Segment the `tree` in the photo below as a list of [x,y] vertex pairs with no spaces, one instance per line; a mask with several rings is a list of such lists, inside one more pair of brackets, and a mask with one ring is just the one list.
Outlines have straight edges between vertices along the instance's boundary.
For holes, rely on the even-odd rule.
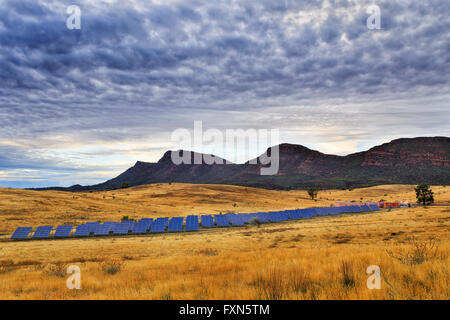
[[429,204],[434,203],[434,194],[433,192],[428,184],[421,184],[415,187],[416,197],[418,202],[423,204],[424,206]]
[[256,218],[252,218],[249,222],[251,225],[255,225],[259,228],[261,224],[261,220],[260,222],[259,218],[255,217]]
[[122,183],[121,188],[124,189],[129,187],[129,184],[127,182],[123,182],[125,183]]
[[318,194],[318,190],[316,189],[308,189],[307,191],[309,196],[310,196],[313,201],[317,196]]

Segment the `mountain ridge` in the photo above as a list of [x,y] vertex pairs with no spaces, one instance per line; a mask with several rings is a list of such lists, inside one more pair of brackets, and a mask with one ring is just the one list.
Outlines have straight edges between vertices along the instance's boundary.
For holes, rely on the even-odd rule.
[[[81,186],[77,185],[67,188],[43,188],[43,189],[75,191],[98,190],[107,190],[120,188],[124,182],[131,186],[153,183],[166,183],[175,182],[192,183],[225,184],[268,188],[269,189],[289,189],[315,187],[320,188],[341,188],[360,187],[384,184],[415,184],[419,183],[446,184],[450,181],[450,138],[439,136],[434,137],[400,138],[371,148],[366,151],[354,153],[344,156],[328,154],[299,145],[286,143],[268,148],[267,152],[271,152],[273,148],[279,147],[279,172],[272,176],[260,176],[260,170],[264,167],[261,163],[261,156],[255,158],[257,164],[252,164],[250,160],[242,164],[217,164],[209,165],[202,160],[200,164],[186,164],[175,165],[171,159],[171,152],[178,152],[181,157],[187,150],[167,151],[157,163],[138,161],[134,165],[118,176],[103,183],[90,186]],[[195,157],[203,154],[192,152],[190,157],[192,163]],[[227,160],[214,156],[218,159]]]

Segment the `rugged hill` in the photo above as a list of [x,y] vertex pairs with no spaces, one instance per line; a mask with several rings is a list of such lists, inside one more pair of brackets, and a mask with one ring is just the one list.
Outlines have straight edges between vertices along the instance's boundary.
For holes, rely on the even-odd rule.
[[[72,191],[82,190],[117,189],[125,182],[132,186],[151,183],[172,182],[243,185],[276,189],[304,188],[308,187],[331,188],[341,188],[358,187],[382,184],[415,184],[419,183],[442,184],[449,184],[450,178],[450,137],[421,137],[419,138],[399,139],[374,147],[367,151],[343,156],[330,155],[309,149],[301,145],[283,144],[279,145],[279,172],[275,175],[260,175],[260,170],[263,166],[259,156],[256,160],[256,164],[216,164],[210,165],[202,161],[198,164],[182,164],[178,165],[174,164],[171,158],[171,151],[166,152],[162,158],[156,163],[137,162],[134,166],[115,178],[97,185],[84,187],[78,185],[67,189]],[[192,163],[195,156],[203,156],[192,152],[191,157]],[[268,148],[268,154],[272,153],[272,148]],[[186,151],[178,151],[181,156]]]

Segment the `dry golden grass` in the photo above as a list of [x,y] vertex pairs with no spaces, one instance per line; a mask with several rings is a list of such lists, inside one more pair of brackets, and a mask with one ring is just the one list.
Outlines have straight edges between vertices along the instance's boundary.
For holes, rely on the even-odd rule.
[[[437,205],[426,208],[409,208],[365,214],[348,214],[257,226],[208,230],[194,233],[40,241],[14,242],[6,240],[17,225],[52,225],[101,220],[118,220],[124,215],[137,218],[145,217],[186,215],[194,213],[244,212],[328,205],[337,200],[414,200],[413,186],[382,186],[348,191],[334,190],[320,192],[318,202],[309,200],[305,191],[271,191],[244,187],[174,184],[160,184],[109,192],[89,193],[41,192],[6,189],[0,189],[0,227],[4,239],[0,244],[0,299],[450,299],[449,246],[450,188],[434,187]],[[66,289],[66,268],[69,264],[81,267],[82,290]],[[379,265],[382,273],[381,290],[368,290],[366,268],[371,265]],[[436,238],[434,245],[423,245]]]

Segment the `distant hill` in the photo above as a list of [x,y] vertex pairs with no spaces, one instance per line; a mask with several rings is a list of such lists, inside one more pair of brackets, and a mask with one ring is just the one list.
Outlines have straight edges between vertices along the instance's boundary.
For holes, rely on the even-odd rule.
[[103,183],[91,186],[82,186],[78,185],[67,188],[47,188],[54,190],[82,191],[87,190],[107,190],[120,188],[125,181],[130,186],[154,183],[176,182],[210,184],[223,184],[260,187],[271,189],[295,189],[311,187],[324,188],[344,188],[361,187],[384,184],[413,184],[424,183],[444,185],[448,184],[450,180],[450,137],[420,137],[398,139],[372,148],[367,151],[352,154],[345,156],[327,155],[300,145],[284,144],[279,145],[280,162],[278,174],[271,176],[264,176],[260,175],[261,162],[260,157],[256,158],[258,165],[253,165],[248,162],[244,164],[215,165],[201,164],[188,164],[174,165],[171,159],[171,151],[167,151],[157,163],[138,162],[119,176]]

